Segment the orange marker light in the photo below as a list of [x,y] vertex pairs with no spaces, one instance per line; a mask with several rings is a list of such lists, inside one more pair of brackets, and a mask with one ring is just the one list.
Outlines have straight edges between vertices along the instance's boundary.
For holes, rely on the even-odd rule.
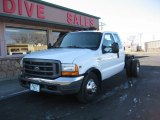
[[78,76],[79,74],[78,67],[79,66],[75,65],[75,71],[62,71],[62,76]]

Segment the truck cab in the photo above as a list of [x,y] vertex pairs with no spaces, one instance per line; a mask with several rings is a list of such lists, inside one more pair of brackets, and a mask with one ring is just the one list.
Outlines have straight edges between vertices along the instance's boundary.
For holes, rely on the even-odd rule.
[[120,72],[124,69],[125,61],[125,55],[122,43],[118,35],[118,33],[114,32],[90,31],[78,31],[76,32],[72,32],[65,35],[60,38],[51,49],[41,51],[32,53],[25,56],[21,61],[22,71],[19,80],[21,85],[33,91],[39,92],[44,91],[56,93],[61,94],[76,94],[78,99],[82,102],[86,103],[93,100],[97,95],[100,89],[102,81]]

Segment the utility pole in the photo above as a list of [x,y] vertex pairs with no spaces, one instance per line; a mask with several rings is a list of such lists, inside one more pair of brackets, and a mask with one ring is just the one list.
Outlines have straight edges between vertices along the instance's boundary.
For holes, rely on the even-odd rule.
[[139,33],[139,46],[143,47],[142,46],[142,37],[143,33]]
[[106,24],[102,22],[99,23],[100,30],[103,30],[103,26],[106,26]]

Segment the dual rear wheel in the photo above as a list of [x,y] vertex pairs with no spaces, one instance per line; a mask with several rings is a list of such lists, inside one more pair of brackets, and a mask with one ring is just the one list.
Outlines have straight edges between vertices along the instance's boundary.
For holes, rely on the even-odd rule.
[[140,72],[140,64],[139,60],[135,59],[128,59],[126,62],[126,75],[129,77],[138,77]]

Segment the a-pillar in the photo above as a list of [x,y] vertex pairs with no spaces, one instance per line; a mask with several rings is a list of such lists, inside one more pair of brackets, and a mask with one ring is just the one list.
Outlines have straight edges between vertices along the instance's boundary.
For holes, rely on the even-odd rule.
[[49,42],[53,47],[53,34],[52,29],[48,29],[48,44],[49,46]]

